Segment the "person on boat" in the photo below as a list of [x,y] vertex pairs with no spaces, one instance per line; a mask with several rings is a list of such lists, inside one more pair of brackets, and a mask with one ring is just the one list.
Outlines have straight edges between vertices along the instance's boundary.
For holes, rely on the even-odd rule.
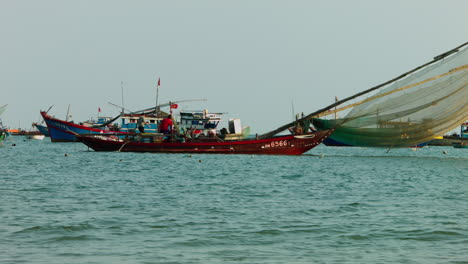
[[164,134],[170,134],[171,131],[173,126],[172,115],[168,115],[167,117],[162,120],[159,126],[159,131]]
[[138,119],[137,124],[138,122],[138,130],[141,132],[139,133],[144,133],[144,127],[146,123],[143,116],[140,116]]
[[220,131],[221,135],[224,135],[229,134],[228,130],[226,128],[222,128]]

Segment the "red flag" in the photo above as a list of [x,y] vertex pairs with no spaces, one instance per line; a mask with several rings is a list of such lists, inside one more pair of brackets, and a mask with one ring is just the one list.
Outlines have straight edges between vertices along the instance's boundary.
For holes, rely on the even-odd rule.
[[158,82],[157,86],[160,86],[161,82],[160,84],[160,78],[158,78]]
[[171,110],[172,109],[177,109],[178,108],[178,104],[174,104],[176,103],[170,105]]
[[98,112],[101,112],[101,108],[99,106],[98,108]]

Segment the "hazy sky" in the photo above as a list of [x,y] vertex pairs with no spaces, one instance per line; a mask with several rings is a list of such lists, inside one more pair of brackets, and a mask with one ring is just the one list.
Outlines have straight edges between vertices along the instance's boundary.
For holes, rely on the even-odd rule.
[[101,115],[115,116],[120,111],[107,102],[121,104],[121,81],[124,82],[124,106],[132,111],[154,106],[157,79],[161,78],[159,101],[207,98],[207,102],[194,102],[180,105],[182,109],[193,110],[206,108],[212,112],[226,112],[226,118],[241,118],[243,125],[250,125],[253,132],[264,133],[292,120],[292,102],[296,112],[309,113],[332,103],[335,96],[343,98],[381,83],[430,60],[435,56],[468,41],[468,0],[402,0],[282,1],[266,0],[224,1],[220,0],[176,1],[122,1],[110,0],[40,1],[0,0],[0,106],[8,103],[8,108],[1,117],[7,126],[29,129],[32,122],[41,120],[38,112],[53,106],[50,113],[60,118],[65,118],[68,105],[75,121],[82,121],[96,116],[98,107],[102,109]]

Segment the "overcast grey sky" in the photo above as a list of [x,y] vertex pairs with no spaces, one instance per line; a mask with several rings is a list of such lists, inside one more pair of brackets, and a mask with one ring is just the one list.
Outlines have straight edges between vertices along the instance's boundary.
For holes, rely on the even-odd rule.
[[292,101],[296,112],[309,113],[333,102],[335,96],[342,98],[379,84],[428,61],[434,56],[468,41],[468,0],[403,0],[381,1],[376,0],[330,1],[298,0],[284,1],[268,0],[231,1],[213,0],[183,1],[126,1],[106,0],[54,1],[44,0],[38,1],[0,0],[0,105],[9,104],[2,118],[5,125],[29,129],[31,123],[40,120],[39,111],[54,105],[50,113],[61,118],[65,117],[69,104],[74,121],[82,121],[97,115],[98,106],[102,109],[101,115],[116,115],[119,111],[107,102],[121,103],[121,81],[124,82],[125,107],[134,111],[155,105],[156,79],[161,78],[159,101],[207,98],[207,102],[196,102],[180,105],[185,109],[207,109],[213,112],[226,112],[228,117],[242,118],[242,125],[250,125],[254,133],[266,132],[292,120]]

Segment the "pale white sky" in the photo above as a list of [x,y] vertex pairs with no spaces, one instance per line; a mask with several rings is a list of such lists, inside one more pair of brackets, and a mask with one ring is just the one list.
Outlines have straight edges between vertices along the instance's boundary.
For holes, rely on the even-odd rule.
[[39,111],[54,105],[50,113],[64,119],[69,103],[74,121],[82,121],[96,116],[98,107],[104,111],[100,115],[117,115],[119,110],[107,103],[121,104],[121,81],[124,82],[125,107],[133,111],[154,106],[157,78],[161,78],[159,101],[207,98],[207,102],[196,102],[180,105],[184,109],[207,109],[213,112],[227,112],[226,117],[241,118],[243,125],[250,125],[253,133],[266,132],[292,120],[292,101],[296,112],[309,113],[332,103],[335,96],[343,98],[381,83],[430,60],[435,56],[468,41],[468,0],[403,0],[381,1],[376,0],[330,1],[299,0],[295,1],[257,0],[224,1],[220,0],[176,1],[56,0],[26,1],[0,0],[0,105],[9,104],[1,118],[7,126],[29,129],[32,122],[40,120]]

